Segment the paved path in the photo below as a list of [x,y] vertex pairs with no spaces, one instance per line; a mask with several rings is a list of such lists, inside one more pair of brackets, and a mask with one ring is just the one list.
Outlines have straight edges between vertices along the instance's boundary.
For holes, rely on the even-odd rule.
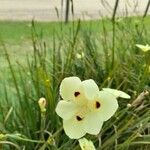
[[[30,20],[34,18],[35,20],[42,21],[55,21],[60,20],[64,18],[65,2],[67,0],[0,0],[0,20]],[[84,19],[97,19],[101,17],[102,16],[111,16],[115,0],[74,0],[75,19],[79,18]],[[148,0],[120,0],[119,7],[117,11],[118,16],[119,15],[125,15],[127,9],[128,15],[139,15],[143,14],[144,11],[148,2]],[[58,17],[56,11],[56,7],[60,15],[63,11],[63,15]],[[61,1],[63,1],[63,9],[61,9]],[[150,9],[148,13],[150,14]]]

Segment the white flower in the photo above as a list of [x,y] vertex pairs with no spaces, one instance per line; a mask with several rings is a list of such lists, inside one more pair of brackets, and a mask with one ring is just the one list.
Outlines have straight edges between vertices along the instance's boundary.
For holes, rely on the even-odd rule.
[[135,45],[143,51],[146,52],[150,50],[150,46],[147,44],[145,45],[137,44]]
[[103,90],[108,92],[112,94],[117,98],[119,97],[127,99],[130,99],[130,95],[129,95],[126,93],[122,91],[114,89],[107,88],[103,88]]
[[83,52],[81,54],[77,53],[76,56],[79,60],[80,59],[84,57],[85,56]]
[[87,138],[83,138],[78,140],[81,148],[81,150],[96,150],[92,141],[85,139]]
[[63,99],[64,100],[59,101],[59,102],[56,108],[56,112],[63,120],[63,125],[65,133],[71,138],[73,139],[77,139],[82,137],[87,133],[95,135],[97,135],[100,131],[104,121],[108,120],[111,116],[113,116],[116,111],[118,107],[118,103],[115,96],[110,93],[106,91],[99,91],[99,89],[95,82],[91,79],[80,82],[82,81],[77,77],[69,77],[64,79],[61,83],[60,88],[60,94]]

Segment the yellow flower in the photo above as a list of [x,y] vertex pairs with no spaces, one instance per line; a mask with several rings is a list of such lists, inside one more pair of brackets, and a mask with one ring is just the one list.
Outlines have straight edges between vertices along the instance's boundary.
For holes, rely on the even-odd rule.
[[46,82],[44,83],[49,84],[50,82],[50,80],[48,79],[44,81]]
[[81,150],[96,150],[92,141],[85,139],[87,138],[81,138],[83,139],[79,139],[79,145],[80,143]]
[[99,89],[95,82],[91,79],[83,81],[82,81],[77,77],[69,77],[64,79],[61,83],[60,88],[60,94],[63,99],[64,100],[59,101],[56,108],[56,112],[63,120],[63,125],[65,133],[71,138],[74,139],[78,139],[82,137],[87,133],[95,135],[97,135],[100,131],[104,121],[105,121],[112,117],[116,111],[118,107],[118,103],[116,97],[112,94],[110,92],[104,91],[99,91]]
[[1,133],[0,134],[0,140],[2,140],[6,138],[6,135]]
[[145,45],[137,44],[135,45],[143,51],[146,52],[150,50],[150,46],[147,44]]

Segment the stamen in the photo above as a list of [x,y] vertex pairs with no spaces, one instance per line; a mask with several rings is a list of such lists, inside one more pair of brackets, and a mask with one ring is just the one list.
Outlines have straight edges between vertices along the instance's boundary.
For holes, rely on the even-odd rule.
[[80,92],[75,92],[74,95],[76,98],[79,94],[80,96]]
[[96,107],[97,109],[100,108],[101,104],[97,101],[96,102]]
[[76,116],[76,119],[79,121],[83,120],[80,116]]

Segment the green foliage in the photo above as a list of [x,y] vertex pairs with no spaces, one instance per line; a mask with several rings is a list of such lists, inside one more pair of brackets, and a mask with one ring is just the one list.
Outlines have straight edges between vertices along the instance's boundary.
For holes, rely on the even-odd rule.
[[[131,100],[127,100],[119,99],[119,109],[115,115],[115,116],[105,123],[99,136],[93,136],[87,135],[87,137],[93,141],[97,149],[111,150],[116,149],[114,150],[140,149],[149,148],[149,120],[150,107],[149,102],[150,98],[148,95],[138,106],[129,108],[126,104],[132,103],[141,92],[145,89],[149,90],[150,82],[150,73],[147,67],[150,65],[149,59],[149,53],[145,54],[136,47],[135,44],[143,44],[150,43],[149,39],[150,33],[148,21],[149,22],[150,18],[148,17],[144,20],[141,18],[135,17],[127,18],[120,18],[112,23],[109,19],[105,19],[93,22],[72,22],[65,26],[61,23],[57,23],[57,25],[52,33],[50,44],[48,44],[46,39],[43,35],[37,28],[36,23],[32,22],[31,32],[31,36],[33,48],[33,53],[28,54],[26,58],[26,64],[22,65],[19,62],[15,65],[11,63],[11,59],[3,42],[0,43],[9,66],[4,73],[0,73],[0,78],[4,79],[0,85],[0,95],[1,93],[0,108],[1,112],[0,117],[0,147],[7,150],[12,149],[38,149],[42,150],[46,149],[71,150],[73,149],[78,150],[79,148],[77,140],[70,140],[64,133],[62,126],[62,120],[55,114],[55,108],[57,103],[60,98],[59,93],[59,86],[62,79],[68,76],[77,76],[84,80],[85,79],[91,78],[96,81],[100,88],[109,87],[122,90],[128,93],[132,96]],[[45,97],[47,101],[46,111],[43,116],[38,105],[38,101],[40,97]],[[85,55],[81,58],[77,58],[76,54],[83,54]],[[144,104],[144,108],[140,106]]]

